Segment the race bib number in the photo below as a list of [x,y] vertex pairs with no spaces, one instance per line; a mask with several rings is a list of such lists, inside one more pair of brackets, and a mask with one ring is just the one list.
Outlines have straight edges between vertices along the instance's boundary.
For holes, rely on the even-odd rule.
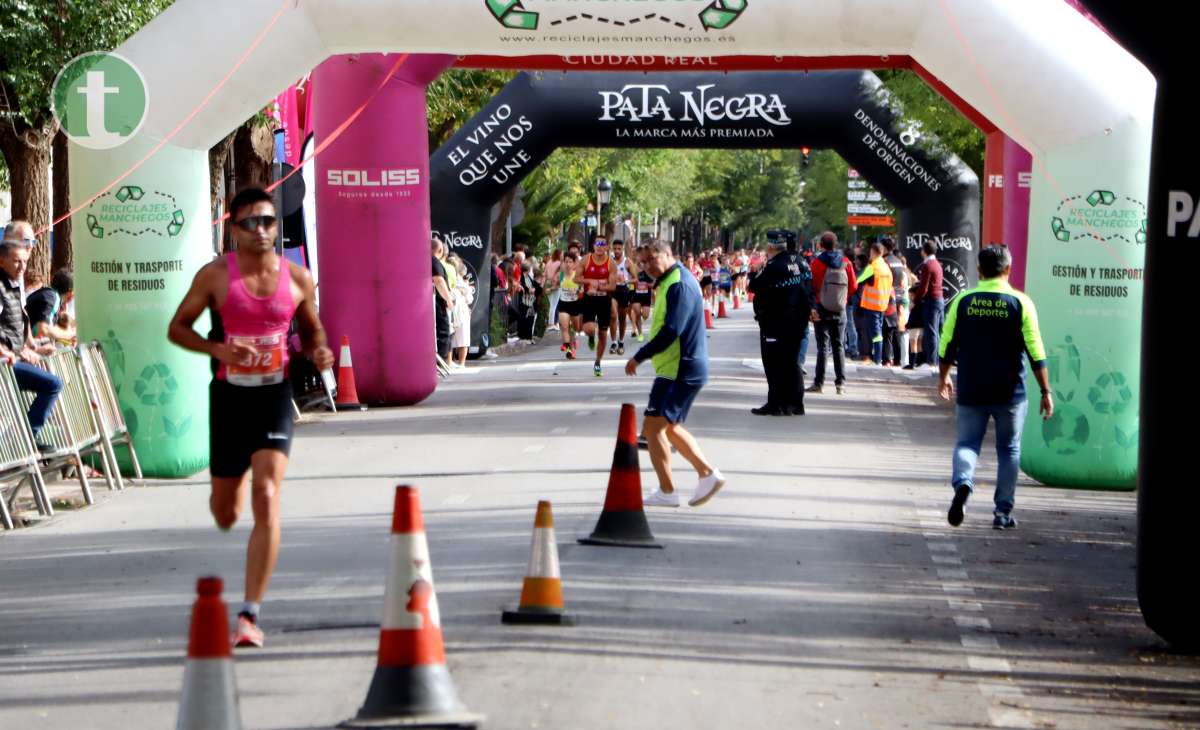
[[239,364],[226,366],[226,381],[234,385],[254,387],[276,384],[283,381],[284,348],[285,344],[283,335],[277,334],[263,337],[227,336],[227,343],[231,345],[240,345],[253,348],[255,353]]
[[564,302],[573,302],[578,300],[578,289],[569,289],[565,288],[561,290],[560,300]]
[[639,280],[636,286],[636,290],[640,293],[644,293],[649,291],[649,283]]

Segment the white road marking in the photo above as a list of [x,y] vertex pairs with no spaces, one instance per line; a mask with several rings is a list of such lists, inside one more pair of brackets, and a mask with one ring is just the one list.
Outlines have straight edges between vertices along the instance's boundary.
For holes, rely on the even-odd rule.
[[527,446],[523,449],[523,453],[530,454],[541,452],[545,448],[545,444],[534,444]]
[[553,435],[564,435],[569,431],[569,427],[564,426],[551,429],[550,434]]
[[975,596],[975,589],[969,585],[958,583],[943,583],[941,587],[943,592],[946,593],[966,595]]
[[991,636],[967,635],[960,636],[960,641],[963,647],[969,650],[980,651],[988,650],[993,651],[999,651],[999,645],[997,639]]
[[458,494],[449,496],[443,500],[443,506],[452,506],[465,504],[469,500],[470,496],[469,494]]
[[956,625],[961,629],[975,629],[985,631],[991,631],[991,626],[990,621],[986,618],[981,616],[961,615],[955,615],[953,619]]
[[1037,727],[1028,710],[1019,708],[999,707],[988,708],[992,726],[1000,728],[1008,728],[1029,729]]
[[1002,658],[994,657],[988,657],[968,656],[967,661],[968,665],[972,670],[1006,674],[1011,673],[1011,667],[1008,661]]
[[957,552],[957,547],[954,543],[944,542],[931,542],[926,545],[931,552]]
[[968,576],[966,570],[960,569],[943,569],[937,569],[937,574],[940,579],[947,580],[968,580]]
[[956,556],[935,554],[930,557],[935,564],[952,565],[962,565],[962,559]]
[[947,602],[950,609],[957,611],[982,611],[983,607],[981,603],[976,601],[969,601],[953,598],[946,598]]

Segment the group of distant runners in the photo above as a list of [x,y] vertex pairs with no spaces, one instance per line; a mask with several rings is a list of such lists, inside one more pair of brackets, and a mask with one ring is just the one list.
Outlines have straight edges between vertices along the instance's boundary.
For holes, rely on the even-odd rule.
[[554,319],[558,323],[562,341],[559,349],[567,359],[576,359],[579,351],[578,338],[585,335],[590,350],[595,353],[593,371],[596,377],[602,377],[602,361],[606,351],[612,355],[624,355],[626,335],[640,343],[645,342],[645,329],[653,304],[654,279],[627,252],[623,241],[599,238],[593,244],[591,252],[584,254],[578,241],[571,241],[558,271],[559,283],[559,297]]

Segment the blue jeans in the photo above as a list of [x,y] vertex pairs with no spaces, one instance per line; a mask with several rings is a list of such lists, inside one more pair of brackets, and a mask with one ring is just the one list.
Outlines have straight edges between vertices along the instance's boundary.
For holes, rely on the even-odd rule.
[[856,308],[854,304],[848,304],[844,321],[849,325],[845,327],[844,351],[847,357],[854,359],[859,357],[857,328],[855,325],[855,312]]
[[798,365],[802,371],[805,369],[805,360],[806,362],[809,343],[809,325],[805,323],[805,328],[800,343],[798,358]]
[[50,411],[63,386],[61,380],[56,376],[33,365],[23,362],[17,362],[12,366],[18,386],[22,391],[35,392],[36,396],[28,413],[29,424],[35,437],[39,434],[47,419]]
[[872,360],[876,365],[881,364],[883,353],[883,336],[884,316],[883,312],[872,311],[868,310],[865,313],[868,326],[868,330],[871,337],[870,350]]
[[939,363],[940,334],[944,323],[945,315],[945,300],[940,298],[935,300],[926,300],[921,303],[923,310],[923,321],[922,350],[925,355],[927,363],[936,367]]
[[1009,514],[1014,506],[1016,482],[1019,470],[1021,436],[1028,407],[1028,400],[1014,404],[991,406],[974,406],[960,405],[956,407],[958,438],[953,457],[952,484],[956,490],[958,486],[966,485],[974,491],[974,474],[989,420],[994,418],[996,425],[996,447],[998,463],[998,471],[994,498],[995,514]]

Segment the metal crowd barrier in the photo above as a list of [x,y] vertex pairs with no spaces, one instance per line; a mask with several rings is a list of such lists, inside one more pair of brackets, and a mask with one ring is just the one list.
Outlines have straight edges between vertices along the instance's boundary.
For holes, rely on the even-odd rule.
[[40,366],[63,381],[63,389],[56,401],[39,436],[50,449],[39,453],[26,414],[35,395],[19,390],[11,365],[0,365],[0,482],[16,482],[7,498],[0,489],[0,521],[6,529],[12,529],[11,507],[27,480],[30,485],[37,510],[44,516],[53,516],[53,510],[42,473],[70,466],[76,470],[85,501],[94,504],[83,456],[97,454],[109,489],[124,489],[115,451],[116,444],[128,447],[136,478],[140,480],[143,476],[100,343],[88,343],[76,349],[62,349],[42,360]]
[[0,481],[9,482],[16,480],[7,498],[0,488],[0,521],[6,529],[12,529],[11,507],[25,482],[29,483],[37,509],[43,516],[51,516],[53,512],[39,465],[40,455],[35,445],[27,417],[27,410],[16,383],[14,373],[10,365],[3,363],[0,367]]
[[117,464],[115,445],[127,446],[136,480],[143,481],[143,473],[132,443],[132,438],[123,415],[102,347],[99,342],[94,341],[78,346],[77,351],[91,398],[91,404],[109,462],[114,467],[112,471],[118,489],[124,489],[124,483]]
[[[118,488],[113,476],[117,469],[115,462],[110,461],[102,439],[101,430],[90,405],[91,399],[78,355],[74,349],[60,349],[55,354],[43,358],[38,366],[58,377],[63,384],[63,388],[48,416],[48,420],[40,435],[42,442],[52,448],[41,453],[43,472],[72,465],[75,469],[85,501],[88,505],[95,504],[82,456],[93,453],[99,456],[107,484],[111,491]],[[23,393],[26,405],[32,404],[35,394]]]

